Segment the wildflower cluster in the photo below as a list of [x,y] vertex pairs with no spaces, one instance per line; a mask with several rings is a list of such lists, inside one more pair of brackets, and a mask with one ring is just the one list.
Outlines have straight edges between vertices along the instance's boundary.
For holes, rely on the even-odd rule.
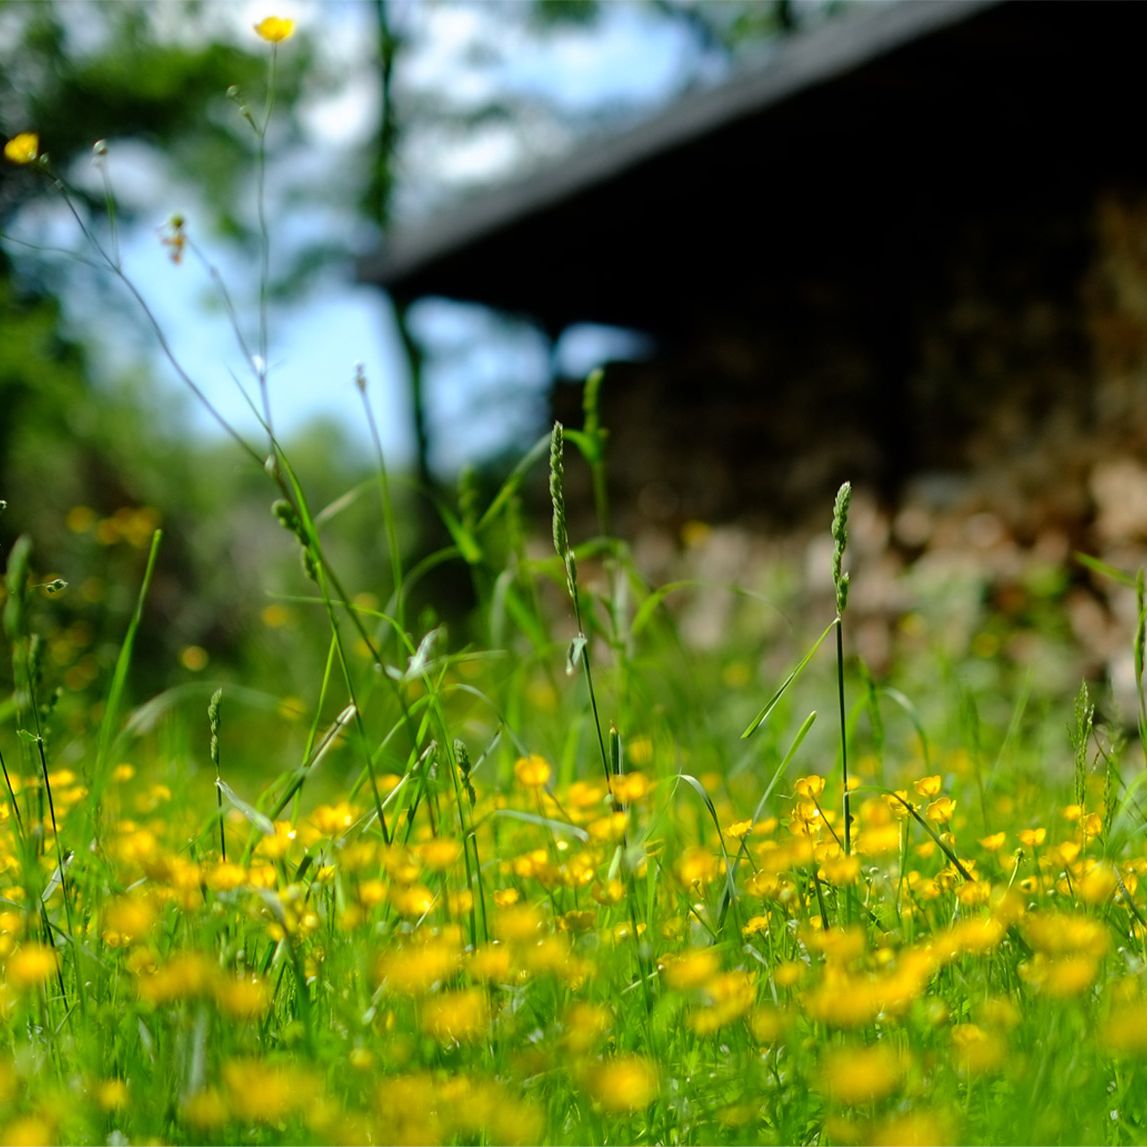
[[[0,748],[0,1142],[508,1143],[1134,1141],[1147,1129],[1147,925],[1140,890],[1147,863],[1137,783],[1122,791],[1116,750],[1095,775],[1087,748],[1095,713],[1077,705],[1074,785],[1043,765],[983,771],[979,737],[934,744],[906,698],[913,736],[897,741],[879,721],[879,692],[870,680],[869,734],[846,712],[841,631],[850,577],[842,568],[851,487],[841,487],[832,526],[836,617],[741,737],[754,657],[731,634],[729,655],[710,658],[652,636],[664,596],[645,588],[620,545],[575,546],[564,498],[566,442],[585,450],[604,521],[596,380],[584,430],[549,435],[554,554],[535,559],[522,539],[514,475],[482,515],[473,489],[449,527],[480,592],[479,621],[493,648],[450,651],[440,629],[408,633],[398,559],[390,595],[345,592],[266,409],[273,515],[303,551],[307,594],[262,605],[259,620],[274,640],[291,641],[301,610],[319,605],[329,622],[319,657],[301,638],[293,651],[317,668],[318,689],[243,690],[246,716],[231,707],[226,687],[199,679],[214,662],[205,645],[184,643],[177,660],[191,680],[129,712],[125,698],[139,607],[118,647],[99,637],[95,618],[115,571],[76,582],[93,616],[38,615],[31,607],[67,589],[64,577],[36,572],[24,538],[9,553],[0,622],[14,672],[11,696],[0,701]],[[840,753],[804,747],[815,711],[784,741],[794,683],[835,629]],[[78,553],[155,557],[159,516],[147,506],[102,512],[76,505],[65,522]],[[43,161],[37,135],[9,139],[4,156],[19,166]],[[161,238],[174,263],[195,248],[176,215]],[[560,636],[546,600],[565,589],[577,634]],[[294,24],[270,16],[253,28],[274,55]],[[1068,1079],[1073,1103],[1044,1103],[1049,1084]],[[486,529],[504,511],[507,540]],[[261,389],[269,360],[251,355]],[[179,707],[203,694],[194,721]]]

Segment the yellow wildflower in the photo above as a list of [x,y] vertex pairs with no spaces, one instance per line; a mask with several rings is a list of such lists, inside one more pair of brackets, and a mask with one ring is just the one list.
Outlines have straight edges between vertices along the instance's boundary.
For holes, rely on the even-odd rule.
[[1080,818],[1079,825],[1079,830],[1085,841],[1095,838],[1101,834],[1103,825],[1103,818],[1097,813],[1087,813]]
[[127,1107],[129,1096],[127,1085],[123,1079],[111,1078],[101,1082],[94,1088],[94,1095],[97,1103],[101,1109],[107,1112],[121,1111]]
[[1095,981],[1098,974],[1098,960],[1091,956],[1079,954],[1061,957],[1047,962],[1037,985],[1045,994],[1054,998],[1068,998],[1076,996],[1087,990]]
[[876,1147],[908,1147],[916,1145],[939,1145],[951,1142],[951,1134],[944,1120],[926,1111],[912,1111],[891,1116],[874,1130],[869,1141]]
[[204,881],[209,889],[218,892],[232,891],[246,883],[247,875],[245,868],[241,865],[231,862],[221,862],[204,871]]
[[611,782],[611,790],[615,799],[622,804],[628,804],[641,799],[649,793],[651,784],[647,776],[641,773],[634,772],[615,777]]
[[596,902],[604,906],[617,904],[624,898],[625,888],[621,881],[616,879],[595,883],[591,891],[591,895]]
[[415,884],[408,887],[395,889],[391,893],[391,902],[396,911],[401,915],[410,918],[421,917],[430,911],[434,903],[433,893],[423,885]]
[[724,830],[725,836],[733,840],[741,840],[751,832],[753,827],[753,820],[741,820],[727,826]]
[[474,1041],[482,1037],[490,1028],[490,1013],[486,993],[483,989],[473,988],[450,992],[429,998],[423,1005],[421,1025],[424,1032],[441,1043]]
[[901,848],[901,831],[898,824],[891,822],[886,824],[864,825],[854,843],[854,853],[873,857],[897,853]]
[[294,32],[295,24],[293,20],[287,18],[275,16],[267,16],[257,24],[253,26],[255,31],[259,37],[268,42],[276,44],[288,39]]
[[742,934],[745,938],[762,933],[767,932],[770,924],[770,913],[752,916],[742,927]]
[[179,657],[181,663],[189,672],[199,672],[206,668],[209,661],[209,654],[202,646],[195,644],[184,647],[181,651]]
[[39,136],[35,133],[28,132],[18,134],[7,141],[4,147],[4,157],[11,162],[18,165],[25,165],[35,162],[39,155]]
[[587,830],[592,840],[599,843],[618,843],[624,838],[627,826],[627,815],[623,812],[615,812],[592,820],[587,826]]
[[1081,898],[1089,904],[1096,905],[1107,901],[1116,891],[1119,881],[1118,872],[1110,862],[1098,861],[1090,866],[1078,883],[1078,888]]
[[317,807],[311,815],[312,824],[321,837],[331,837],[347,831],[354,823],[360,814],[360,810],[346,801],[340,801],[334,804],[324,804]]
[[543,919],[541,912],[535,907],[528,905],[517,905],[501,909],[496,913],[494,923],[494,935],[500,940],[510,942],[525,942],[535,940],[542,929]]
[[849,1105],[863,1104],[888,1096],[898,1087],[904,1074],[904,1065],[900,1056],[885,1043],[878,1043],[870,1047],[847,1047],[835,1049],[826,1054],[821,1063],[821,1079],[830,1097],[838,1102]]
[[834,886],[843,887],[856,884],[860,873],[860,860],[858,856],[852,855],[838,855],[825,860],[820,871],[821,878]]
[[1029,913],[1022,926],[1025,938],[1032,948],[1052,956],[1081,954],[1099,958],[1106,954],[1110,943],[1110,933],[1102,922],[1090,917],[1063,912]]
[[230,1060],[223,1067],[223,1078],[231,1111],[234,1117],[244,1122],[276,1123],[291,1111],[304,1109],[313,1103],[315,1090],[313,1081],[299,1070],[254,1059]]
[[470,956],[468,963],[468,972],[472,979],[484,982],[508,982],[512,975],[513,963],[510,950],[506,945],[498,943],[489,943],[477,947]]
[[881,799],[886,805],[895,821],[900,822],[906,821],[910,815],[909,809],[915,807],[909,799],[909,794],[907,790],[899,789],[891,793],[882,794]]
[[425,944],[391,950],[378,959],[375,971],[376,982],[385,984],[388,991],[406,995],[417,995],[428,992],[437,983],[448,979],[455,974],[461,965],[462,957],[458,946],[436,940]]
[[609,1009],[599,1004],[582,1001],[571,1004],[564,1016],[565,1037],[563,1042],[568,1049],[576,1053],[584,1053],[590,1050],[610,1028],[613,1022],[613,1016]]
[[960,1071],[969,1075],[981,1074],[998,1070],[1004,1064],[1007,1054],[1007,1044],[999,1032],[987,1031],[972,1022],[953,1026],[951,1033],[955,1063]]
[[550,765],[542,756],[536,754],[532,754],[518,759],[514,766],[514,772],[518,783],[527,788],[543,788],[549,781],[553,772]]
[[932,775],[921,778],[913,783],[913,787],[919,796],[926,798],[937,796],[940,792],[942,785],[942,777],[939,775]]
[[627,759],[635,765],[639,766],[648,764],[653,758],[653,744],[650,736],[639,736],[631,739],[627,746]]
[[937,797],[929,803],[925,811],[925,817],[937,823],[946,823],[951,819],[957,802],[948,796]]
[[716,976],[705,988],[706,1005],[703,1009],[691,1013],[687,1021],[691,1029],[699,1035],[709,1034],[743,1016],[754,1005],[756,994],[756,978],[750,971],[738,970]]
[[677,878],[687,889],[700,890],[717,877],[719,870],[719,862],[715,855],[701,846],[690,846],[681,853],[674,867]]
[[188,1096],[182,1103],[182,1117],[191,1125],[201,1129],[216,1128],[226,1123],[229,1117],[229,1109],[223,1096],[217,1088],[207,1088]]
[[854,962],[865,952],[866,943],[864,930],[858,924],[846,927],[825,929],[809,927],[801,931],[801,937],[810,950],[822,953],[827,961],[841,967]]
[[221,978],[214,986],[214,997],[217,1005],[224,1014],[237,1019],[257,1019],[265,1015],[271,1005],[272,997],[267,984],[258,978]]
[[807,966],[799,961],[786,961],[777,965],[773,972],[773,980],[777,987],[786,988],[795,986],[804,976]]
[[416,846],[416,851],[424,867],[432,871],[444,871],[449,868],[461,857],[463,849],[461,842],[455,839],[446,837],[438,837]]
[[44,984],[57,973],[57,955],[53,948],[38,942],[32,942],[23,945],[12,953],[7,962],[6,975],[7,982],[18,988],[31,988]]
[[219,966],[202,954],[191,952],[181,952],[175,954],[164,966],[149,973],[144,971],[137,983],[137,990],[141,998],[153,1004],[163,1004],[184,999],[207,995],[219,976]]
[[758,1007],[749,1014],[748,1021],[749,1027],[755,1040],[761,1044],[771,1044],[776,1042],[784,1032],[789,1023],[784,1013],[773,1005],[766,1004]]
[[145,939],[155,923],[157,916],[156,906],[149,896],[128,894],[110,901],[102,911],[102,937],[109,946],[120,947],[134,941]]
[[588,1073],[585,1080],[587,1089],[594,1100],[602,1109],[612,1114],[621,1114],[643,1110],[656,1098],[659,1087],[658,1074],[652,1063],[646,1059],[634,1055],[618,1056],[599,1065]]
[[681,991],[699,988],[709,981],[719,971],[720,963],[717,953],[712,947],[688,949],[678,954],[666,956],[659,963],[663,979],[668,987]]
[[5,1126],[0,1136],[0,1143],[5,1147],[29,1147],[40,1144],[46,1145],[56,1142],[56,1131],[54,1123],[49,1117],[34,1114],[19,1116]]
[[1119,1057],[1146,1054],[1147,1050],[1147,1001],[1140,1001],[1114,1008],[1099,1027],[1098,1041],[1108,1054]]
[[1011,1030],[1017,1027],[1022,1021],[1022,1015],[1018,1005],[1008,996],[993,996],[984,1000],[978,1009],[978,1017],[981,1024],[1006,1030]]

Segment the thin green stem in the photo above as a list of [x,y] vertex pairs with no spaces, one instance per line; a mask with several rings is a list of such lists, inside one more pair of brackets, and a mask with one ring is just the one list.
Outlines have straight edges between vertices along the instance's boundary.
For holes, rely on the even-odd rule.
[[371,404],[367,395],[365,375],[360,366],[356,379],[368,425],[376,458],[380,503],[390,556],[394,598],[394,614],[397,627],[401,631],[405,629],[404,612],[404,594],[402,557],[399,545],[394,508],[389,479],[389,474],[380,434]]
[[272,447],[274,447],[273,423],[267,381],[269,346],[270,250],[270,231],[267,217],[265,188],[267,168],[266,139],[274,108],[276,81],[277,45],[272,43],[268,67],[267,95],[262,120],[256,131],[257,144],[255,162],[257,223],[259,235],[259,288],[258,359],[256,369],[264,417]]
[[836,631],[837,686],[841,735],[841,752],[843,795],[844,849],[845,855],[851,855],[851,821],[847,742],[847,731],[844,678],[843,637],[843,625],[838,623]]

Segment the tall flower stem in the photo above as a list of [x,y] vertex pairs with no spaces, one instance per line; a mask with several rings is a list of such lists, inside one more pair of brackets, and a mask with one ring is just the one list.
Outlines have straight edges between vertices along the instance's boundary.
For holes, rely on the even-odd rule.
[[842,784],[843,791],[842,806],[844,823],[843,846],[845,855],[851,855],[851,820],[847,744],[847,727],[844,682],[843,619],[847,604],[850,575],[842,570],[843,558],[847,542],[847,520],[851,497],[851,483],[845,482],[839,489],[835,500],[831,532],[834,543],[833,562],[833,579],[836,602],[836,649],[838,697],[841,738]]

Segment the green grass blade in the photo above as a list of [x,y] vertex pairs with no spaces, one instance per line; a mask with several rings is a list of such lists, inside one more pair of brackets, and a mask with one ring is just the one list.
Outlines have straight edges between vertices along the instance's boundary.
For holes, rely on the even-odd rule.
[[159,549],[162,539],[162,531],[156,530],[153,535],[144,575],[134,610],[118,654],[99,730],[92,788],[97,797],[103,787],[113,744],[116,737],[116,728],[126,689],[135,641],[142,619],[144,606],[156,566]]
[[834,618],[799,662],[789,673],[781,685],[740,735],[742,739],[748,738],[766,721],[790,687],[802,673],[825,640],[840,623],[840,618]]

